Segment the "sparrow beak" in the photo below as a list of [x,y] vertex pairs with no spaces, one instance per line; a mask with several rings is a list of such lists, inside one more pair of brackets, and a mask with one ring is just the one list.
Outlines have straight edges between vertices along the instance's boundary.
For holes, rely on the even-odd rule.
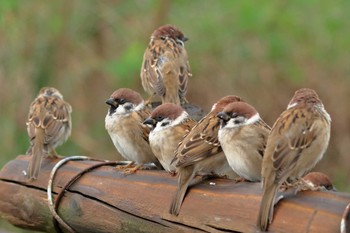
[[217,117],[225,122],[229,121],[230,119],[230,117],[226,114],[228,113],[222,112],[221,112],[217,114]]
[[147,118],[143,123],[143,124],[152,126],[153,129],[155,127],[157,122],[152,118]]
[[185,42],[189,40],[189,38],[184,36],[182,39],[183,42]]
[[105,103],[115,108],[119,107],[118,106],[118,103],[112,98],[110,98],[106,100]]

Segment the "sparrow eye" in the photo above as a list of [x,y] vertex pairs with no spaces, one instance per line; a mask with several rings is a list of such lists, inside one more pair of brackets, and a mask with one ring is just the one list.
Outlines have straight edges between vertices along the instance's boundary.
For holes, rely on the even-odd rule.
[[154,119],[158,122],[159,122],[163,120],[165,118],[162,116],[158,116]]
[[164,36],[159,37],[162,39],[160,40],[166,40],[166,37]]
[[125,104],[126,102],[127,101],[123,98],[122,98],[118,100],[118,103],[121,104]]

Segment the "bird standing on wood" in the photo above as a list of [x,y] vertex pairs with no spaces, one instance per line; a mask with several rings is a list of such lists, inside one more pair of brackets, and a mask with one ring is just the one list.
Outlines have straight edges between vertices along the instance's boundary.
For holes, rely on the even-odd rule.
[[296,91],[286,110],[280,116],[275,123],[269,136],[262,164],[262,175],[263,195],[260,207],[257,225],[260,230],[266,231],[273,218],[273,211],[276,197],[276,193],[283,182],[292,183],[292,184],[300,180],[303,175],[314,167],[322,157],[328,146],[330,135],[330,128],[331,118],[324,108],[323,104],[314,90],[306,88],[303,88]]
[[224,97],[214,104],[210,112],[200,120],[184,138],[180,143],[175,153],[175,157],[174,162],[179,174],[178,181],[178,186],[170,208],[170,213],[174,215],[178,215],[188,187],[191,181],[198,173],[203,174],[215,174],[221,176],[226,176],[230,178],[236,178],[237,174],[231,169],[223,152],[218,139],[218,133],[220,122],[216,115],[223,110],[226,105],[233,102],[242,101],[238,96],[227,96]]
[[144,121],[144,124],[151,125],[151,131],[149,137],[150,145],[152,150],[166,171],[175,174],[176,170],[175,166],[171,162],[175,157],[174,153],[179,143],[182,139],[191,129],[195,125],[195,121],[191,119],[187,112],[181,107],[177,105],[170,103],[166,103],[159,106],[152,111],[151,116]]
[[157,159],[153,153],[150,147],[148,138],[150,130],[147,126],[143,125],[144,120],[151,114],[150,110],[144,105],[144,101],[140,94],[128,88],[121,88],[112,93],[110,98],[106,100],[106,103],[109,107],[105,120],[105,127],[109,134],[112,140],[114,145],[118,151],[125,159],[136,162],[138,165],[131,169],[127,168],[126,173],[133,173],[145,163],[155,163],[160,169],[161,167]]
[[321,172],[310,172],[302,178],[301,187],[298,187],[298,190],[310,190],[314,191],[323,190],[327,190],[336,191],[336,189],[333,185],[329,177],[325,174]]
[[32,102],[29,111],[28,120],[26,124],[27,126],[27,130],[30,140],[30,146],[26,153],[32,155],[28,169],[28,179],[37,179],[40,171],[42,158],[48,156],[57,157],[57,154],[55,150],[56,147],[62,144],[67,140],[71,133],[71,129],[72,125],[71,120],[71,114],[72,110],[71,105],[64,101],[61,93],[56,89],[52,87],[45,87],[40,90],[38,97]]
[[151,36],[149,44],[144,53],[143,61],[140,74],[143,88],[150,95],[150,97],[146,104],[150,103],[153,96],[157,95],[161,97],[162,103],[173,103],[178,105],[187,103],[186,97],[188,78],[192,76],[184,43],[188,40],[180,30],[174,26],[170,25],[164,25],[155,30]]
[[271,128],[261,119],[259,113],[250,104],[243,102],[235,102],[226,106],[223,111],[217,114],[217,117],[221,119],[221,126],[218,133],[218,138],[229,164],[234,171],[242,178],[249,181],[261,181],[261,167],[263,155],[265,148],[267,139]]

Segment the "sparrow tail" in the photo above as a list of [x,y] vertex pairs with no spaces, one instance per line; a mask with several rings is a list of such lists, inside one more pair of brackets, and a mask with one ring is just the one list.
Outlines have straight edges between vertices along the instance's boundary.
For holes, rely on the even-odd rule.
[[44,129],[40,128],[37,128],[36,131],[36,135],[33,147],[32,148],[32,157],[29,163],[28,170],[28,175],[29,179],[37,179],[40,170],[42,158],[44,155],[44,140],[45,140],[44,136],[45,134]]
[[275,200],[275,198],[278,186],[277,184],[272,184],[263,188],[263,194],[261,202],[260,207],[257,224],[257,227],[262,231],[267,231],[268,225],[271,224],[273,216]]
[[172,201],[169,213],[176,216],[179,214],[180,208],[185,196],[188,187],[190,182],[193,178],[195,174],[193,165],[192,167],[188,166],[185,168],[180,168],[178,172],[179,174],[178,183],[178,187],[176,191],[176,193]]

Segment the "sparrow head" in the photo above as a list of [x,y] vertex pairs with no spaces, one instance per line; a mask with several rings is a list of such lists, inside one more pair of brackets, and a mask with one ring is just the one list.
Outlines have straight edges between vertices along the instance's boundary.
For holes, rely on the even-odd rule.
[[106,100],[106,104],[110,105],[109,111],[109,115],[111,115],[115,113],[120,114],[127,114],[135,110],[140,109],[143,107],[144,100],[143,99],[139,93],[128,88],[121,88],[113,92],[113,93],[110,98]]
[[151,116],[144,121],[144,124],[149,125],[155,130],[158,130],[163,129],[167,127],[175,126],[179,124],[188,117],[188,115],[186,111],[181,107],[175,104],[170,103],[166,103],[159,106],[152,111]]
[[288,109],[301,104],[310,105],[319,105],[323,107],[323,105],[317,94],[314,90],[307,88],[302,88],[298,90],[297,90],[294,95],[289,104],[288,105],[287,109]]
[[172,25],[165,25],[156,29],[153,33],[151,37],[151,38],[164,40],[169,39],[169,38],[174,40],[177,43],[182,45],[183,46],[185,41],[189,40],[188,39],[188,38],[184,36],[184,35],[179,29]]
[[217,114],[217,117],[221,119],[221,127],[231,128],[238,127],[244,125],[252,124],[260,119],[260,117],[258,113],[255,109],[255,108],[248,104],[244,102],[235,102],[228,104],[223,110]]
[[336,191],[336,190],[332,183],[330,179],[326,174],[319,172],[311,172],[309,173],[303,177],[303,180],[308,183],[315,187],[323,187],[328,190]]
[[220,112],[229,104],[235,102],[239,102],[243,101],[240,97],[233,95],[229,95],[222,98],[213,105],[211,111],[215,113],[219,113]]
[[44,87],[40,89],[39,96],[47,97],[49,96],[53,96],[58,98],[63,99],[63,96],[62,95],[56,88],[52,87]]

